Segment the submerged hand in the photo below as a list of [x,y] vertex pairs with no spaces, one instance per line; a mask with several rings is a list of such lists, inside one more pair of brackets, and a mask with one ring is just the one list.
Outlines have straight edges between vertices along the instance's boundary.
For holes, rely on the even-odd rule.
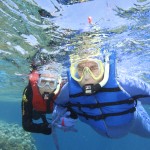
[[68,118],[64,117],[61,117],[60,120],[61,123],[59,124],[65,127],[70,127],[74,126],[77,121],[77,119]]
[[77,119],[73,119],[68,116],[70,116],[70,112],[68,110],[60,119],[55,125],[59,128],[64,130],[65,131],[72,131],[76,132],[77,131],[74,127],[76,122],[77,122]]
[[70,127],[74,126],[77,121],[77,119],[74,119],[70,117],[70,113],[71,115],[70,111],[67,111],[60,119],[58,123],[60,125],[66,127]]

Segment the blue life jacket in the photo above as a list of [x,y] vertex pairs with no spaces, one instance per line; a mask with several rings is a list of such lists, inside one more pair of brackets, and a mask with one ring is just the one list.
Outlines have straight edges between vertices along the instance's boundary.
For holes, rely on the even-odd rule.
[[78,115],[80,120],[90,125],[96,130],[98,130],[105,133],[109,127],[115,127],[119,128],[119,126],[128,126],[132,121],[134,117],[135,105],[135,100],[119,86],[116,80],[115,63],[115,55],[113,52],[110,58],[110,66],[109,77],[108,81],[104,87],[103,87],[97,92],[91,95],[85,95],[81,86],[71,77],[70,72],[68,72],[68,82],[69,90],[70,102],[69,104],[72,108]]

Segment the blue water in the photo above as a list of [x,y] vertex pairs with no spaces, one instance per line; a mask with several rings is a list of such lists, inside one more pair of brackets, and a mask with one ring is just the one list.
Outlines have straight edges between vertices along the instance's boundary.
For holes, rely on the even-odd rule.
[[[134,135],[129,134],[129,135],[123,138],[119,139],[109,139],[102,137],[94,132],[91,128],[84,124],[78,121],[77,126],[78,131],[77,133],[73,133],[58,131],[57,132],[60,148],[62,150],[78,150],[76,149],[83,150],[90,150],[92,149],[97,150],[101,149],[106,150],[121,150],[119,149],[126,150],[134,149],[139,150],[149,150],[149,148],[150,144],[149,139],[142,138]],[[0,105],[0,116],[1,120],[3,120],[9,123],[16,123],[21,125],[21,114],[20,103],[16,102],[17,103],[9,103],[1,102]],[[55,150],[55,146],[53,142],[52,136],[48,136],[36,134],[32,134],[35,140],[35,144],[36,144],[38,150]]]
[[[150,84],[150,23],[150,4],[149,0],[121,0],[123,1],[115,0],[114,1],[108,0],[95,0],[83,3],[78,3],[70,5],[65,5],[59,4],[54,0],[50,1],[46,0],[42,3],[38,3],[41,0],[35,0],[40,6],[50,12],[54,12],[55,8],[51,2],[55,4],[60,11],[54,13],[55,18],[44,18],[42,23],[33,21],[28,15],[32,15],[38,18],[36,9],[32,5],[33,11],[24,1],[10,0],[0,0],[0,8],[2,8],[1,15],[5,14],[0,20],[2,20],[0,25],[2,37],[0,40],[0,120],[6,121],[8,123],[15,123],[21,125],[21,99],[23,90],[28,81],[25,75],[21,76],[16,75],[16,72],[22,74],[29,74],[29,58],[38,50],[38,46],[24,45],[24,38],[21,39],[21,33],[28,35],[30,34],[37,38],[40,42],[39,47],[45,49],[53,55],[53,60],[59,62],[63,65],[65,70],[69,63],[68,60],[70,54],[74,54],[83,53],[91,48],[99,49],[100,51],[105,49],[112,50],[116,49],[117,55],[117,71],[119,77],[130,76],[139,78]],[[150,140],[130,134],[120,139],[108,139],[99,135],[87,125],[79,121],[76,126],[78,133],[68,132],[57,130],[57,134],[59,142],[60,150],[116,150],[148,150],[150,146]],[[35,133],[31,135],[34,139],[37,150],[56,150],[51,134],[50,136]],[[33,26],[40,25],[46,25],[50,22],[55,24],[51,31],[39,28],[35,30],[31,27],[34,22]],[[24,55],[12,48],[17,45],[19,45],[27,51],[28,51],[29,55]],[[91,15],[93,19],[94,27],[89,26],[86,18]],[[6,27],[1,23],[6,22],[5,17],[13,23],[13,26]],[[150,111],[148,105],[146,108],[149,113]],[[11,6],[5,8],[6,3]],[[20,30],[20,26],[23,28],[22,24],[26,27]],[[13,53],[10,55],[4,53],[4,52]],[[53,40],[48,41],[52,35]],[[49,44],[45,41],[51,42],[51,45],[47,46]],[[5,32],[10,34],[12,36],[8,36]],[[25,20],[23,16],[27,16]],[[14,18],[16,22],[12,22]],[[10,12],[6,10],[13,10]],[[18,11],[17,5],[20,10]],[[25,5],[20,5],[19,3],[23,4]],[[21,21],[17,20],[21,18]],[[37,32],[38,29],[41,32]]]
[[[134,149],[139,150],[148,150],[150,145],[149,139],[147,139],[132,135],[129,134],[129,135],[123,138],[119,139],[109,139],[102,137],[94,132],[91,128],[84,124],[78,121],[77,126],[78,132],[76,133],[72,133],[59,131],[57,132],[60,148],[62,150],[78,150],[76,149],[83,150],[90,150],[92,149],[97,150],[101,149],[106,150],[121,150],[119,149],[126,150]],[[21,111],[20,107],[20,103],[16,102],[17,103],[7,103],[1,102],[0,105],[0,116],[1,120],[3,120],[9,123],[16,123],[21,125],[21,115],[20,111]],[[32,134],[33,138],[34,136],[36,147],[37,145],[38,150],[55,150],[55,146],[53,142],[52,136],[48,136],[36,134]]]

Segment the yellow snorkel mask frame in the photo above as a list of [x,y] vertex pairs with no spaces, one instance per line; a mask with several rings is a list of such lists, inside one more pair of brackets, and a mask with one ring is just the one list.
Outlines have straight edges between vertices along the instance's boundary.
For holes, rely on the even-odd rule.
[[[101,60],[96,60],[98,62],[100,70],[100,72],[99,76],[95,77],[89,68],[87,66],[87,69],[84,69],[89,72],[93,79],[98,80],[103,77],[102,81],[101,81],[97,84],[101,87],[103,87],[107,82],[109,78],[110,65],[110,61],[109,58],[110,54],[105,54],[104,59],[104,65]],[[71,66],[70,67],[70,72],[73,79],[78,82],[81,82],[83,78],[84,74],[83,73],[81,77],[79,77],[77,76],[76,78],[76,70],[77,72],[76,68],[77,66],[75,65],[77,64],[72,62]],[[87,59],[90,60],[94,60],[96,59]],[[84,70],[83,71],[84,73]]]
[[[83,78],[86,73],[89,73],[94,80],[98,80],[102,78],[104,73],[104,67],[102,61],[97,59],[93,59],[89,58],[91,59],[83,59],[79,61],[78,62],[77,64],[76,62],[71,64],[70,71],[72,77],[75,81],[80,82],[81,82]],[[94,62],[96,63],[99,70],[99,75],[96,76],[89,67],[84,67],[83,71],[82,69],[81,72],[82,70],[82,74],[80,77],[78,74],[78,70],[77,68],[80,63],[85,62],[87,61]]]

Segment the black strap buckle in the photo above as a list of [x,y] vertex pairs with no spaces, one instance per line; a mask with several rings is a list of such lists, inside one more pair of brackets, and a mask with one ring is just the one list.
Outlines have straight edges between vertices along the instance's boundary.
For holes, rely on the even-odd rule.
[[94,86],[93,84],[87,84],[83,86],[83,90],[85,95],[91,95],[95,93]]
[[54,93],[51,93],[45,92],[44,93],[42,96],[44,100],[46,103],[46,107],[47,111],[46,109],[47,113],[52,112],[51,108],[50,110],[50,105],[55,102],[53,101]]
[[87,84],[83,86],[83,90],[85,95],[90,95],[94,94],[100,90],[101,88],[100,84],[94,84],[96,85],[92,84]]
[[42,95],[43,99],[47,101],[50,100],[51,101],[54,95],[54,93],[44,92]]
[[42,95],[42,96],[44,100],[48,100],[49,98],[49,94],[50,96],[49,92],[44,92]]

